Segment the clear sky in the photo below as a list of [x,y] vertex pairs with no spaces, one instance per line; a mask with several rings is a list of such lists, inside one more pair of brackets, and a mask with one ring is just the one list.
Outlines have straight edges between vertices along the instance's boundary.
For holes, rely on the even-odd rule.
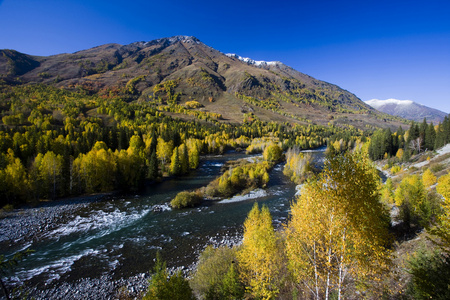
[[166,0],[153,1],[79,0],[0,0],[0,49],[8,48],[35,55],[48,55],[81,50],[107,43],[127,44],[137,41],[145,41],[177,35],[193,35],[206,44],[225,53],[234,53],[257,60],[277,60],[318,79],[333,83],[355,94],[362,100],[393,98],[403,100],[411,100],[450,113],[450,0],[388,0],[361,0],[357,1],[335,0],[261,1],[230,0],[226,1]]

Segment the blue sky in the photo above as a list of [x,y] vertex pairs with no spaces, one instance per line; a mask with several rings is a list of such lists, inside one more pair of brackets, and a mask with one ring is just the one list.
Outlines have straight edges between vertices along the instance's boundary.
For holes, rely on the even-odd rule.
[[177,35],[193,35],[206,44],[225,53],[234,53],[257,60],[280,61],[302,72],[321,80],[336,84],[353,93],[363,100],[393,98],[414,101],[450,113],[450,0],[407,1],[383,0],[347,1],[343,0],[253,1],[153,1],[79,0],[0,0],[0,49],[8,48],[35,55],[48,55],[81,50],[107,43],[127,44],[137,41],[145,41]]

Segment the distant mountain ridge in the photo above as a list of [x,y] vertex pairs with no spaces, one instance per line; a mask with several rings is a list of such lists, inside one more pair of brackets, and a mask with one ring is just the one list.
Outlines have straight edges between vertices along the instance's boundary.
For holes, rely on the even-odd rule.
[[[269,62],[257,61],[234,54],[225,54],[206,45],[193,36],[175,36],[146,42],[137,42],[127,45],[107,44],[69,54],[61,54],[44,57],[28,55],[12,50],[0,50],[0,83],[17,85],[22,84],[46,84],[67,89],[84,89],[92,93],[100,93],[106,95],[113,93],[122,93],[131,99],[153,101],[157,99],[158,85],[170,82],[177,102],[182,105],[188,101],[195,100],[201,104],[200,110],[222,114],[222,122],[243,122],[247,113],[264,121],[287,122],[306,124],[349,126],[364,129],[382,126],[395,128],[403,122],[378,112],[363,102],[353,94],[333,84],[318,80],[300,72],[280,62]],[[177,117],[186,118],[182,114]]]
[[448,114],[439,110],[422,105],[410,100],[405,100],[389,99],[385,100],[373,99],[365,102],[367,104],[382,112],[392,115],[419,122],[426,118],[428,122],[432,122],[436,124],[443,121]]

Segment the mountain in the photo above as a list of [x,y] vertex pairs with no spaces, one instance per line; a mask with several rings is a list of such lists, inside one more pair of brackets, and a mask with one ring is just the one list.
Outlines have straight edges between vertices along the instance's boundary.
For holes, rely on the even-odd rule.
[[409,120],[413,120],[417,122],[421,122],[425,117],[428,122],[432,122],[436,124],[443,121],[448,114],[444,112],[419,104],[410,100],[403,100],[391,99],[383,100],[373,99],[365,102],[365,103],[382,112],[392,115],[401,117]]
[[[256,61],[233,54],[225,54],[206,45],[193,36],[176,36],[169,38],[163,38],[147,42],[138,42],[127,45],[108,44],[69,54],[62,54],[43,57],[24,54],[13,50],[0,50],[0,81],[9,85],[34,84],[45,84],[72,90],[80,89],[105,96],[114,94],[123,96],[131,101],[136,100],[151,101],[164,105],[171,101],[184,106],[189,101],[200,102],[192,109],[221,114],[221,122],[243,122],[245,116],[251,115],[264,121],[289,122],[293,123],[350,126],[364,129],[378,127],[388,127],[395,128],[403,122],[399,119],[380,113],[362,101],[353,94],[335,85],[318,80],[300,72],[280,62],[270,62]],[[172,112],[168,115],[188,119],[192,117],[181,113]]]

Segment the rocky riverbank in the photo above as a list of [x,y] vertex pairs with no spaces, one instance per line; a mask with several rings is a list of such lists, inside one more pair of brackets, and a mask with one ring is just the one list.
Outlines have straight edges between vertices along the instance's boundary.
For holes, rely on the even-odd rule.
[[[23,250],[29,247],[34,241],[38,240],[59,227],[61,224],[65,224],[75,217],[81,209],[88,209],[95,201],[107,201],[111,195],[97,195],[93,196],[67,199],[52,202],[44,203],[37,207],[16,209],[2,212],[0,220],[0,246],[2,250],[7,252]],[[18,298],[32,298],[37,300],[46,299],[118,299],[123,298],[140,299],[147,289],[150,272],[136,274],[127,278],[118,279],[111,273],[92,278],[83,278],[73,282],[63,282],[47,284],[43,282],[38,284],[26,282],[20,282],[13,277],[6,280],[9,289],[20,287],[14,294]],[[215,247],[224,246],[232,247],[241,243],[243,237],[239,234],[235,235],[228,234],[222,235],[218,234],[209,238],[203,248],[210,244]],[[177,267],[169,269],[170,273],[180,269],[188,277],[196,267],[195,263],[188,266]],[[199,255],[202,250],[201,246],[194,255]],[[0,300],[4,296],[0,294]]]
[[110,194],[101,194],[83,197],[71,198],[43,203],[36,207],[27,207],[18,209],[14,209],[10,211],[2,211],[0,214],[0,247],[11,247],[22,244],[26,244],[38,238],[45,232],[49,231],[68,219],[78,210],[82,208],[87,207],[90,203],[104,199],[110,196]]
[[62,300],[70,299],[77,300],[77,299],[84,300],[88,299],[93,300],[120,299],[120,298],[135,299],[141,299],[148,286],[149,273],[142,273],[126,279],[113,280],[110,275],[105,275],[98,278],[84,278],[74,283],[63,283],[57,286],[41,289],[35,287],[31,288],[25,288],[19,292],[14,293],[19,298],[25,296],[32,299],[41,300],[47,299]]

